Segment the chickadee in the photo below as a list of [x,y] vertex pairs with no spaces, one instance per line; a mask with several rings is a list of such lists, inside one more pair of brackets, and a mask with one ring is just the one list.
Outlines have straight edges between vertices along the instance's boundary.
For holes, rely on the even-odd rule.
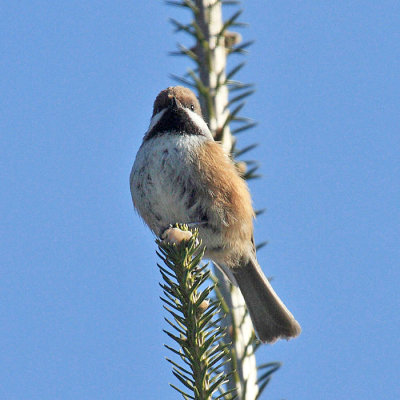
[[156,235],[161,236],[168,227],[179,222],[198,226],[199,236],[206,247],[205,257],[210,259],[226,273],[233,283],[238,285],[245,300],[254,326],[260,341],[272,343],[278,339],[295,337],[301,333],[300,326],[272,288],[257,262],[253,236],[253,222],[254,214],[250,194],[246,183],[240,176],[235,166],[220,144],[215,142],[207,125],[203,119],[199,102],[192,91],[180,86],[168,88],[160,92],[155,101],[151,121],[135,160],[130,177],[130,187],[134,206],[147,225]]

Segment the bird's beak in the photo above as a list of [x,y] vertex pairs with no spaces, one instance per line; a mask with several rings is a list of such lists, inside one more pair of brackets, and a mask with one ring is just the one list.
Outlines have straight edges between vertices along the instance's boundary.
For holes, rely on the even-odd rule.
[[180,105],[179,101],[177,100],[175,96],[171,96],[169,100],[169,106],[172,110],[177,111]]

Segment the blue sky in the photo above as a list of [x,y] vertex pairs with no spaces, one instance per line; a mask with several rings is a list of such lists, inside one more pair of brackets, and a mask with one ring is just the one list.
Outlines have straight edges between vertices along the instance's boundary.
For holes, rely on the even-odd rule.
[[[116,1],[32,1],[2,2],[0,81],[0,180],[1,184],[0,265],[0,399],[177,399],[175,392],[167,386],[174,379],[166,361],[165,338],[154,238],[132,210],[128,181],[130,168],[150,118],[152,103],[158,91],[174,83],[168,75],[184,73],[189,65],[185,59],[168,57],[177,40],[189,44],[186,38],[173,35],[168,15],[188,22],[189,16],[160,2]],[[251,25],[241,32],[246,40],[256,39],[239,79],[256,84],[257,92],[248,101],[243,113],[260,123],[254,130],[239,137],[239,146],[259,142],[251,157],[260,161],[263,178],[250,184],[256,208],[267,208],[266,214],[258,218],[255,225],[256,241],[269,240],[269,244],[258,256],[267,276],[274,276],[274,286],[304,328],[299,339],[261,348],[258,362],[280,360],[284,364],[271,381],[265,399],[400,399],[399,306],[400,302],[399,241],[399,137],[400,3],[384,1],[243,2],[243,19]]]

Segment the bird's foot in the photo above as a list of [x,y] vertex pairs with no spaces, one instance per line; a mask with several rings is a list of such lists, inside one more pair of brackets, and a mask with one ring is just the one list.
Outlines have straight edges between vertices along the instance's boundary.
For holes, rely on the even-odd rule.
[[[177,226],[170,225],[160,236],[163,242],[171,244],[178,244],[184,241],[189,241],[192,236],[193,236],[192,232],[186,230],[182,230],[178,227],[179,225],[178,223]],[[200,222],[195,222],[184,224],[190,229],[198,229],[199,227],[207,224],[207,221]],[[198,239],[196,239],[196,243],[198,243]]]
[[178,228],[174,227],[168,227],[161,235],[161,239],[162,239],[164,243],[173,244],[179,244],[183,241],[189,241],[193,234],[189,231],[184,231]]

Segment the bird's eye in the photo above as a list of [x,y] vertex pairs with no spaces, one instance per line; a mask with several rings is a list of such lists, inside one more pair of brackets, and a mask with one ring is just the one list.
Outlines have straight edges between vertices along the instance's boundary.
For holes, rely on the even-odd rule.
[[190,107],[191,110],[194,111],[194,107],[195,108],[193,104],[191,104]]

